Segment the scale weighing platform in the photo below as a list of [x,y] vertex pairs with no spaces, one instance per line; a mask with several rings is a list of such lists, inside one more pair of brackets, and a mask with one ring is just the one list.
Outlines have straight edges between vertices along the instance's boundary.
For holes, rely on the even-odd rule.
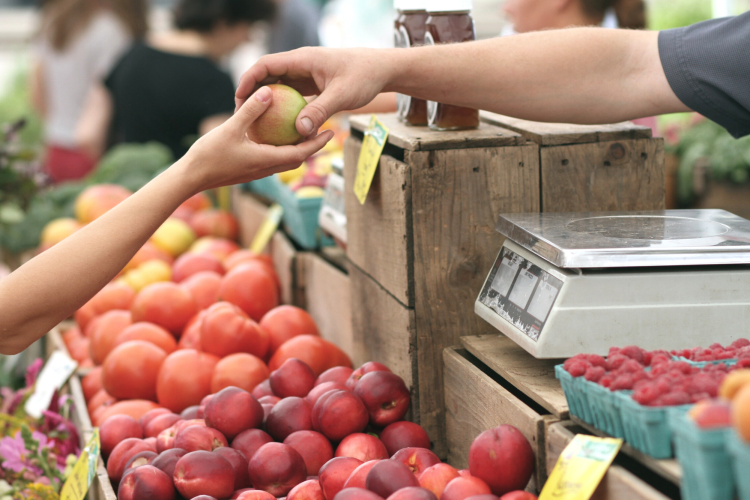
[[643,212],[501,214],[497,222],[496,230],[507,237],[475,303],[476,313],[537,358],[562,358],[585,352],[605,355],[611,346],[637,345],[648,350],[689,348],[718,342],[725,345],[740,337],[750,337],[750,221],[722,210],[668,210]]

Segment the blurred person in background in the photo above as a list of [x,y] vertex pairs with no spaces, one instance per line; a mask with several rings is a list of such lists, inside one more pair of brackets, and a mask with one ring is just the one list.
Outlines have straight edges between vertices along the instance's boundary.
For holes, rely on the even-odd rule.
[[251,27],[255,22],[270,20],[274,12],[273,0],[180,0],[175,9],[175,29],[149,37],[131,48],[103,81],[94,86],[77,131],[78,141],[92,157],[100,157],[109,143],[141,143],[156,141],[168,146],[176,158],[182,157],[195,139],[226,121],[234,111],[234,84],[230,76],[218,66],[222,60],[249,39]]
[[268,53],[283,52],[303,47],[319,45],[318,27],[320,20],[320,7],[309,0],[276,0],[276,14],[271,26],[268,47]]
[[79,148],[75,136],[75,130],[92,86],[110,71],[113,65],[133,41],[144,37],[147,28],[146,15],[146,0],[47,0],[42,8],[41,28],[35,50],[35,59],[31,79],[33,105],[45,120],[46,170],[54,182],[77,179],[86,175],[94,167],[95,159]]

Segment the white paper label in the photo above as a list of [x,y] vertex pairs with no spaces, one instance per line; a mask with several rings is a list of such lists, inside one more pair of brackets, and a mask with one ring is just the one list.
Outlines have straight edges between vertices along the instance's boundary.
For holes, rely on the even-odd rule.
[[42,414],[49,406],[55,391],[60,389],[74,372],[78,366],[77,362],[72,359],[67,355],[60,351],[55,351],[39,374],[35,384],[35,391],[29,398],[24,406],[26,413],[34,418],[40,418]]

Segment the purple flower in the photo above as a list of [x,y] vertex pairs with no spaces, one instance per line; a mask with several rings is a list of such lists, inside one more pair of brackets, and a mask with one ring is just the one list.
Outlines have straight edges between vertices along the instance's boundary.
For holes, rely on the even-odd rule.
[[26,373],[25,377],[26,381],[26,386],[28,387],[32,386],[35,382],[43,366],[43,360],[40,358],[38,358],[28,367]]
[[31,452],[25,448],[25,444],[22,436],[19,431],[14,438],[6,437],[0,439],[0,455],[5,459],[2,463],[2,467],[13,471],[17,473],[21,473],[25,470],[39,475],[43,471],[31,463]]

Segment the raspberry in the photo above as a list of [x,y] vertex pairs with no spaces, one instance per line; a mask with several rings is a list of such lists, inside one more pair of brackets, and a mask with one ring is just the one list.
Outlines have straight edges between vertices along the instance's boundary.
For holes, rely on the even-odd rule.
[[620,353],[637,361],[643,365],[644,359],[644,355],[645,351],[639,347],[635,346],[627,346],[621,349]]
[[722,350],[724,349],[722,345],[719,343],[714,343],[709,346],[709,349],[714,350],[718,349]]
[[615,356],[613,355],[619,354],[621,349],[618,347],[610,347],[608,354],[608,357]]
[[599,366],[592,366],[587,369],[583,377],[588,381],[593,382],[598,382],[604,376],[606,372],[604,368]]
[[629,359],[628,357],[618,353],[611,356],[607,359],[606,365],[606,369],[610,371],[616,370],[624,363]]
[[567,371],[574,377],[578,377],[584,375],[586,371],[590,366],[589,364],[583,361],[579,360],[575,360],[568,366]]
[[604,368],[606,367],[606,363],[605,359],[601,356],[594,354],[585,354],[581,356],[592,365],[595,366]]
[[636,389],[632,397],[637,402],[642,405],[648,405],[655,401],[661,394],[657,387],[652,384],[644,384]]
[[609,388],[611,385],[613,380],[612,376],[608,375],[604,375],[599,381],[599,383],[602,387]]
[[656,387],[658,388],[659,392],[663,394],[668,393],[672,386],[672,383],[666,378],[660,378],[660,379],[656,381]]
[[673,406],[689,404],[691,399],[689,393],[682,391],[674,391],[663,395],[659,398],[661,401],[661,406]]
[[686,387],[689,394],[708,393],[711,397],[715,397],[718,391],[718,382],[708,373],[698,373],[689,381]]
[[731,347],[733,347],[737,349],[750,346],[750,340],[744,338],[740,338],[731,343]]
[[673,369],[677,370],[683,374],[688,375],[691,373],[692,366],[688,363],[683,361],[679,362],[675,362],[672,367],[674,368]]
[[634,384],[633,376],[628,373],[623,373],[615,378],[609,388],[613,391],[620,390],[630,390],[633,388]]
[[650,362],[648,366],[655,367],[659,365],[671,362],[671,356],[667,354],[662,354],[660,353],[652,355]]
[[740,359],[739,359],[738,363],[735,365],[737,369],[748,368],[750,368],[750,357],[744,357]]
[[619,369],[620,372],[625,372],[633,374],[642,372],[644,369],[643,365],[637,361],[633,359],[628,359]]

